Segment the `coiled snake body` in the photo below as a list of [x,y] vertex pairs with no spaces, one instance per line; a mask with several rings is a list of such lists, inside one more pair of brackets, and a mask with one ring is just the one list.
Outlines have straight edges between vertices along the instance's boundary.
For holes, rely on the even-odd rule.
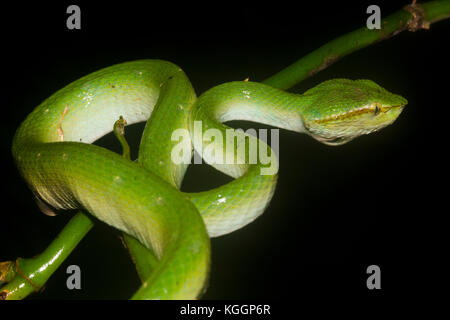
[[[139,299],[191,299],[199,296],[207,280],[210,261],[210,236],[217,236],[231,232],[251,222],[264,211],[275,189],[278,166],[276,157],[268,164],[261,161],[249,162],[249,149],[245,149],[244,158],[237,153],[238,145],[229,148],[208,136],[208,130],[213,129],[225,136],[229,128],[223,122],[236,119],[253,121],[308,134],[325,144],[336,145],[344,143],[360,135],[378,130],[393,122],[397,118],[406,102],[404,98],[388,92],[370,80],[357,80],[337,79],[326,81],[300,95],[285,92],[259,83],[242,81],[226,83],[210,89],[197,99],[191,84],[183,71],[172,63],[159,60],[140,60],[115,65],[90,74],[66,86],[41,103],[24,121],[15,135],[12,151],[19,171],[37,197],[45,203],[56,209],[82,208],[108,224],[134,237],[155,254],[159,263],[132,298]],[[194,147],[206,162],[235,179],[227,184],[212,190],[196,193],[184,193],[179,190],[188,163],[177,163],[172,160],[174,148],[182,146],[184,160],[192,158],[191,140]],[[121,115],[129,124],[147,121],[140,145],[138,161],[130,161],[113,152],[90,143],[112,130],[115,122]],[[270,148],[253,136],[234,130],[235,137],[249,144],[258,143],[260,150]],[[214,157],[220,152],[234,162],[218,163]],[[173,135],[179,129],[189,133],[189,138]]]

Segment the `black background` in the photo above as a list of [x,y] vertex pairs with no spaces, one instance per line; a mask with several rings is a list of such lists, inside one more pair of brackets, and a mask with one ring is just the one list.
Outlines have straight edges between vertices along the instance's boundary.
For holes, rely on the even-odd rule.
[[[425,284],[439,284],[447,264],[442,262],[444,244],[447,191],[448,82],[448,51],[444,45],[449,40],[450,20],[432,24],[430,31],[407,32],[354,53],[297,86],[294,91],[301,92],[322,81],[333,78],[370,78],[389,90],[407,97],[409,104],[394,124],[378,133],[359,138],[341,147],[324,146],[307,136],[285,131],[280,131],[280,163],[279,182],[274,198],[265,213],[253,223],[238,231],[212,240],[212,266],[210,284],[204,299],[277,299],[285,301],[307,297],[320,300],[326,297],[352,299],[398,298],[408,294],[422,296]],[[407,1],[321,2],[304,3],[286,2],[267,3],[223,2],[200,4],[189,3],[107,2],[94,5],[86,1],[76,2],[81,8],[82,30],[66,30],[66,9],[70,2],[55,4],[15,4],[2,9],[2,115],[2,203],[0,226],[0,261],[33,256],[42,251],[65,225],[71,215],[49,217],[40,213],[29,190],[19,176],[13,163],[10,151],[13,134],[26,115],[44,99],[60,88],[86,74],[115,63],[144,58],[157,58],[171,61],[184,68],[198,94],[222,82],[246,79],[261,81],[333,38],[365,25],[367,5],[379,4],[383,17],[401,8]],[[43,293],[31,295],[28,299],[124,299],[130,297],[140,284],[133,266],[115,231],[101,223],[97,224],[48,282]],[[190,167],[182,188],[187,191],[202,190],[225,183],[228,179],[205,165]],[[66,287],[66,267],[71,264],[78,264],[82,271],[82,289],[70,291]],[[373,264],[380,265],[382,290],[370,292],[366,287],[366,268]],[[136,148],[141,126],[137,125],[127,131]],[[107,136],[99,143],[120,150],[113,139]]]

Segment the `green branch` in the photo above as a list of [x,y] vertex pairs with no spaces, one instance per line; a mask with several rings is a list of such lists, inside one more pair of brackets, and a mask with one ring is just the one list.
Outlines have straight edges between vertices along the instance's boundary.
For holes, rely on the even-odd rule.
[[51,275],[52,275],[78,244],[92,227],[94,222],[85,214],[79,211],[70,221],[46,249],[45,251],[35,258],[27,259],[18,258],[16,261],[9,261],[0,263],[0,281],[9,282],[1,288],[0,295],[0,299],[16,300],[24,298],[33,292],[38,291],[42,288]]
[[282,89],[288,89],[305,79],[324,69],[337,61],[341,58],[351,53],[364,48],[370,45],[394,36],[403,31],[407,30],[413,32],[422,29],[429,29],[430,24],[446,18],[450,18],[450,1],[444,0],[417,4],[413,3],[381,20],[381,29],[370,29],[363,27],[352,32],[348,33],[333,40],[303,57],[281,71],[262,82],[266,84]]
[[[380,30],[370,30],[364,27],[344,35],[333,40],[302,58],[273,76],[262,82],[283,89],[288,89],[308,77],[324,69],[346,55],[393,36],[405,30],[414,31],[422,29],[428,29],[431,23],[450,17],[450,0],[443,1],[433,1],[422,4],[414,3],[394,13],[382,20],[382,26]],[[69,222],[57,237],[53,241],[47,249],[36,258],[24,259],[19,258],[15,262],[11,261],[0,263],[0,285],[6,283],[0,290],[0,299],[22,299],[31,293],[40,289],[54,272],[78,244],[94,224],[86,214],[79,211]],[[125,236],[126,243],[130,250],[137,269],[141,277],[147,277],[149,271],[154,267],[155,259],[145,259],[146,249],[131,237]]]

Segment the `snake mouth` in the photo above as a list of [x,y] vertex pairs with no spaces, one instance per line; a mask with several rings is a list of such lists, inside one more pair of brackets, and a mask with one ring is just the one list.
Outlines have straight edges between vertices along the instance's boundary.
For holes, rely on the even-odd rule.
[[303,124],[306,132],[316,140],[324,144],[332,146],[338,146],[346,143],[359,136],[371,133],[379,130],[393,123],[398,117],[402,111],[405,105],[399,104],[400,105],[384,106],[377,104],[373,104],[368,107],[355,109],[346,113],[333,115],[318,119],[307,119],[303,118]]
[[322,118],[315,118],[313,121],[317,124],[326,124],[341,121],[350,121],[354,119],[368,115],[375,117],[393,112],[401,112],[405,105],[383,105],[379,103],[373,103],[368,105],[345,112],[333,114]]

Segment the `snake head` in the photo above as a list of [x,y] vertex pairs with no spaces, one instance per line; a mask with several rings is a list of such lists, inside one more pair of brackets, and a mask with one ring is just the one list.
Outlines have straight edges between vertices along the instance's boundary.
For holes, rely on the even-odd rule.
[[371,133],[379,130],[394,122],[400,114],[407,103],[406,99],[398,95],[389,92],[371,80],[361,80],[333,79],[322,83],[305,92],[304,96],[311,100],[302,113],[303,124],[307,132],[318,141],[330,145],[341,145],[361,135]]

